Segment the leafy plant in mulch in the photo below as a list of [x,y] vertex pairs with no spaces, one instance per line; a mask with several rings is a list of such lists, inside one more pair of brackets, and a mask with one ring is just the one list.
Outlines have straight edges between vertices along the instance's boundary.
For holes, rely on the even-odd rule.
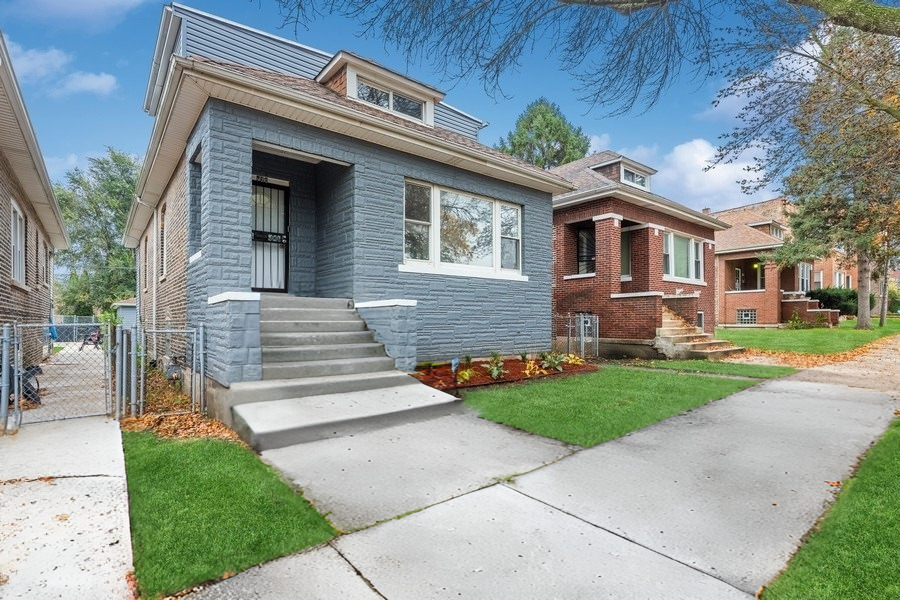
[[488,363],[483,363],[482,366],[494,380],[500,379],[509,372],[504,369],[504,362],[500,353],[496,351],[491,353],[491,357]]

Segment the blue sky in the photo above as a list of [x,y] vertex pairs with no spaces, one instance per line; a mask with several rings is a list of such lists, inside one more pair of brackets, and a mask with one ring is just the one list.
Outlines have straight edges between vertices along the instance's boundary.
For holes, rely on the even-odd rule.
[[[710,106],[720,81],[682,81],[668,91],[651,111],[601,119],[602,112],[578,100],[577,83],[556,68],[556,63],[545,52],[523,57],[521,67],[502,79],[503,93],[490,98],[479,81],[444,81],[426,65],[408,65],[405,55],[385,48],[379,40],[359,36],[360,25],[335,17],[321,17],[307,30],[279,29],[282,22],[275,0],[187,0],[186,5],[327,51],[351,50],[448,92],[445,101],[491,124],[481,132],[481,142],[492,145],[509,132],[526,105],[543,95],[560,106],[565,116],[591,136],[593,150],[612,149],[658,170],[652,181],[653,191],[698,210],[704,207],[719,209],[774,197],[774,192],[764,191],[750,197],[741,193],[737,184],[743,164],[726,165],[704,173],[705,162],[711,158],[719,135],[732,127],[735,111],[734,103],[714,109]],[[104,154],[108,145],[144,158],[153,120],[141,109],[163,5],[161,0],[0,0],[0,25],[52,180],[61,182],[70,168],[87,166],[86,157]]]

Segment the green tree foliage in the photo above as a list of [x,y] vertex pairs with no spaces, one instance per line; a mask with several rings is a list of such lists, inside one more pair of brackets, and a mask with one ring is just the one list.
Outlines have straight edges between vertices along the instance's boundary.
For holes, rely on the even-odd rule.
[[106,156],[89,158],[90,166],[86,171],[76,168],[66,173],[66,185],[56,185],[54,190],[68,228],[71,242],[70,248],[57,254],[55,260],[57,267],[67,272],[60,280],[56,297],[57,312],[65,314],[88,315],[109,310],[113,301],[135,296],[136,276],[133,254],[121,242],[129,208],[135,193],[136,182],[140,167],[136,158],[109,147]]
[[496,149],[542,168],[549,169],[585,157],[589,147],[589,138],[580,127],[575,127],[563,116],[559,107],[545,98],[541,98],[528,105],[516,122],[515,130],[511,132],[497,144]]
[[[894,39],[846,29],[834,29],[823,49],[831,62],[842,66],[843,73],[824,68],[817,71],[794,117],[803,163],[794,169],[785,182],[785,191],[794,201],[795,209],[791,217],[792,237],[779,252],[779,262],[787,263],[813,256],[827,256],[840,248],[856,259],[858,270],[858,329],[871,328],[869,299],[871,266],[885,260],[883,248],[896,248],[900,239],[900,124],[884,111],[858,106],[855,99],[860,85],[879,90],[883,100],[895,102],[900,95],[900,79],[887,79],[900,62],[900,52]],[[841,98],[849,99],[842,110],[837,110]]]

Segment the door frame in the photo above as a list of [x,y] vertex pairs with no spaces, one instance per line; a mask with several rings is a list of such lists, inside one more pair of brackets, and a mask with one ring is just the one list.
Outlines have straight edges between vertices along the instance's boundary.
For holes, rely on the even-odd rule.
[[[283,245],[284,253],[284,267],[283,280],[284,286],[280,288],[266,288],[254,286],[255,281],[251,281],[251,291],[266,292],[287,293],[288,289],[290,269],[290,182],[283,180],[254,174],[251,188],[251,224],[253,219],[253,188],[259,187],[280,190],[284,192],[284,233],[268,232],[251,228],[251,254],[254,253],[254,243],[258,241],[266,243],[279,243]],[[274,240],[275,236],[281,236],[282,240]]]

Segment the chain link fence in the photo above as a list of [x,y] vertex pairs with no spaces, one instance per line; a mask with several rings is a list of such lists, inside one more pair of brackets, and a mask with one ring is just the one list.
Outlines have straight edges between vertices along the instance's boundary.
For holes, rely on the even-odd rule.
[[557,314],[552,316],[553,350],[567,354],[574,353],[584,358],[597,357],[599,353],[599,316],[589,314]]
[[0,431],[9,427],[9,416],[12,416],[12,430],[24,424],[106,414],[110,412],[111,359],[108,324],[88,322],[64,324],[18,324],[13,327],[4,325],[2,338],[3,354],[2,363],[6,372],[3,378],[3,397],[7,398],[6,411],[0,411]]
[[[203,347],[203,327],[196,329],[145,329],[140,332],[139,345],[140,349],[138,393],[132,404],[131,414],[141,415],[148,411],[158,414],[175,414],[205,411],[205,365],[201,358],[205,353]],[[138,331],[133,327],[132,332]]]

